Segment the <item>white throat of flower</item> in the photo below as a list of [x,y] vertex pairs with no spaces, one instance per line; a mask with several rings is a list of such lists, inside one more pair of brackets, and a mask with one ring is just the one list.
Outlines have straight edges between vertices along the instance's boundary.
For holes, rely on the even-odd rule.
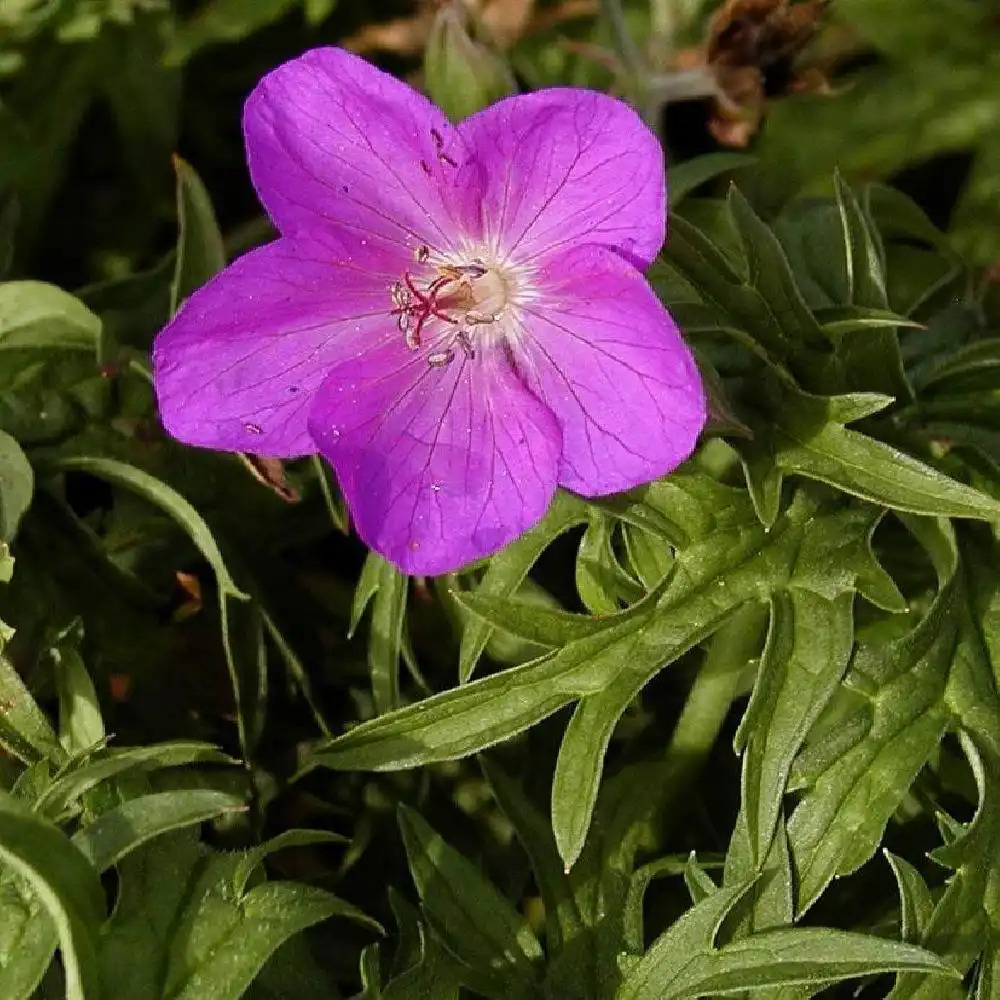
[[414,254],[416,267],[391,286],[390,295],[399,330],[411,350],[432,347],[426,358],[430,367],[447,367],[460,352],[473,361],[479,353],[516,339],[521,326],[519,306],[532,298],[530,270],[498,258],[496,254],[482,247],[471,247],[459,253],[433,255],[427,246],[419,246]]

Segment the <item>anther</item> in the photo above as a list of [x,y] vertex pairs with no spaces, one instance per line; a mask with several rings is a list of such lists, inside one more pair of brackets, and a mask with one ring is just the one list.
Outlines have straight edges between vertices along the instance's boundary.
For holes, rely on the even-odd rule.
[[451,269],[460,277],[468,277],[475,280],[481,278],[487,274],[488,270],[486,267],[478,263],[474,263],[469,265],[457,265]]
[[427,362],[430,367],[438,368],[447,366],[454,360],[455,354],[454,350],[449,348],[445,350],[428,354]]
[[493,313],[489,314],[474,311],[470,311],[464,314],[464,322],[468,325],[486,325],[496,322],[499,318],[498,314]]

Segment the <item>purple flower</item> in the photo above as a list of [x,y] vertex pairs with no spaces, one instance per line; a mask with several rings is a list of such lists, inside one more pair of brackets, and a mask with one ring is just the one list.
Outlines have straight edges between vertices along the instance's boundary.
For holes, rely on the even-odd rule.
[[621,491],[668,473],[690,455],[705,419],[705,399],[696,367],[673,322],[640,273],[658,253],[665,235],[665,172],[660,144],[631,109],[617,100],[586,90],[555,89],[507,99],[454,126],[419,93],[349,53],[329,48],[310,51],[266,75],[246,102],[244,128],[251,176],[281,238],[240,258],[189,299],[154,343],[154,378],[163,422],[170,435],[195,446],[289,458],[321,452],[333,466],[362,540],[407,573],[437,575],[494,552],[542,518],[558,485],[589,497]]

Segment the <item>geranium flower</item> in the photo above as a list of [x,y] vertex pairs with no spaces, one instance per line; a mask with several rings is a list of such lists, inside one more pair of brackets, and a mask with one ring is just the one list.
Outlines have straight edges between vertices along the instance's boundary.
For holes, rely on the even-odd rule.
[[288,459],[319,452],[332,464],[361,539],[407,573],[430,575],[450,571],[499,549],[542,518],[558,485],[589,497],[621,491],[668,473],[690,455],[705,418],[705,401],[696,366],[675,325],[640,273],[659,251],[665,235],[665,172],[660,144],[632,110],[617,100],[587,90],[553,89],[507,99],[454,126],[419,93],[348,52],[329,48],[312,50],[266,75],[246,102],[244,128],[251,177],[281,238],[243,256],[190,297],[153,345],[154,378],[163,424],[174,438],[198,446]]

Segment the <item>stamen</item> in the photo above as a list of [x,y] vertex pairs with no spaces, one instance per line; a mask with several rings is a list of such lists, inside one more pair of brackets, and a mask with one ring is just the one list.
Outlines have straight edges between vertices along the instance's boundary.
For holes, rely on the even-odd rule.
[[[507,297],[505,279],[477,258],[468,263],[438,265],[434,275],[421,284],[409,270],[389,288],[398,330],[404,335],[408,350],[420,349],[425,325],[434,318],[457,329],[449,344],[427,356],[430,367],[444,367],[454,360],[456,344],[468,359],[476,358],[476,350],[470,328],[491,325],[501,320]],[[430,256],[429,246],[422,244],[413,251],[418,262],[426,263]]]
[[460,265],[449,268],[461,277],[468,277],[475,280],[485,276],[489,270],[481,263],[475,262],[469,265]]
[[498,314],[493,313],[489,314],[469,311],[463,317],[465,324],[470,325],[483,325],[495,323],[499,318]]
[[453,349],[449,348],[442,351],[432,353],[428,355],[427,362],[430,367],[445,367],[451,363],[454,359],[455,353]]

